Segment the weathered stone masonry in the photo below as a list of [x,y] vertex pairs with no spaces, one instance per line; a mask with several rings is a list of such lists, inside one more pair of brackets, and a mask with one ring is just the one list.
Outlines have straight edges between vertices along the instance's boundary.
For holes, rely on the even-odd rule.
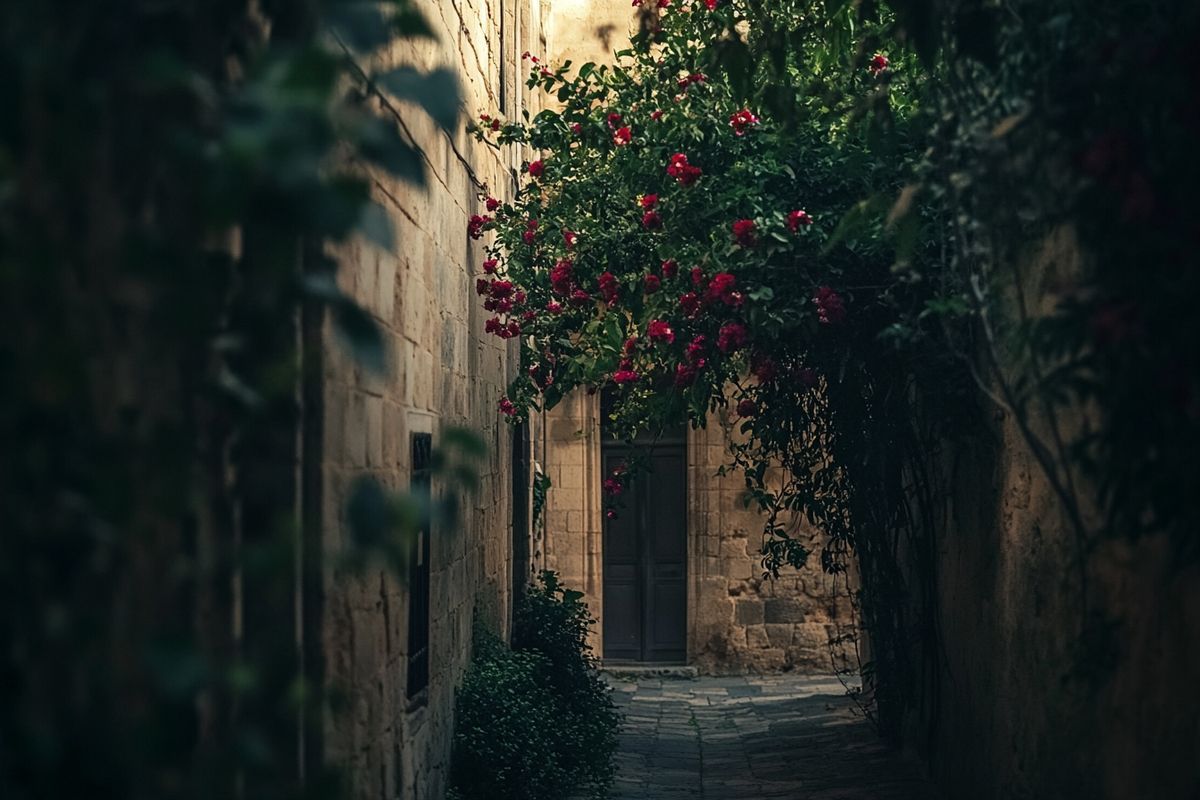
[[[326,569],[322,628],[325,678],[332,691],[346,698],[344,708],[326,714],[324,759],[347,768],[355,798],[439,798],[444,794],[453,716],[453,695],[468,661],[473,617],[479,612],[503,632],[509,615],[511,495],[508,471],[513,431],[500,420],[495,407],[514,371],[515,349],[483,333],[484,316],[471,289],[483,257],[482,243],[467,238],[466,219],[484,211],[478,196],[483,184],[501,199],[509,193],[522,155],[512,147],[499,152],[475,143],[463,130],[441,131],[418,109],[400,105],[403,132],[420,148],[428,162],[428,186],[423,190],[374,172],[375,198],[386,210],[396,230],[396,247],[391,251],[360,241],[336,251],[342,288],[370,311],[385,332],[391,363],[389,378],[372,378],[350,360],[329,329],[324,330],[323,429],[320,477]],[[426,695],[406,700],[408,593],[391,575],[377,569],[360,578],[333,577],[333,564],[347,534],[342,513],[348,488],[357,476],[368,473],[395,490],[408,488],[412,433],[438,434],[447,425],[466,426],[484,435],[489,455],[479,466],[483,486],[462,513],[455,530],[435,530],[432,540],[430,587],[430,678]],[[543,48],[538,0],[425,0],[419,4],[436,31],[437,41],[397,42],[381,66],[411,64],[425,68],[450,65],[459,73],[466,113],[503,107],[510,113],[526,101],[518,75],[521,52]]]

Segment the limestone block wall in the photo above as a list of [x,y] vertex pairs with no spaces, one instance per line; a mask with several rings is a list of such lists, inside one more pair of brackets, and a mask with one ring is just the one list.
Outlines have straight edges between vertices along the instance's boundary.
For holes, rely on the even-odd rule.
[[[947,796],[999,800],[1035,797],[1044,800],[1149,798],[1183,800],[1200,797],[1200,655],[1200,565],[1178,557],[1164,537],[1095,540],[1083,552],[1084,593],[1076,539],[1048,482],[1012,416],[983,402],[993,416],[980,421],[987,433],[947,449],[948,507],[938,538],[938,590],[942,647],[931,670],[934,713],[915,720],[907,738],[923,750]],[[1027,296],[1044,298],[1046,312],[1054,301],[1048,286],[1063,285],[1078,269],[1078,248],[1064,230],[1046,238],[1025,267]],[[1059,418],[1069,429],[1082,421],[1085,409],[1066,409]],[[1029,422],[1045,437],[1047,420],[1035,418]],[[1094,489],[1081,482],[1080,495],[1086,504]]]
[[777,578],[765,577],[761,566],[762,516],[743,504],[744,479],[735,471],[721,477],[716,471],[730,461],[724,414],[712,414],[706,428],[692,432],[689,438],[689,534],[692,547],[690,649],[692,662],[705,671],[721,673],[756,672],[797,669],[808,672],[827,672],[844,666],[839,653],[836,666],[829,642],[854,625],[846,587],[821,571],[816,554],[820,546],[819,536],[809,533],[809,545],[814,554],[808,566],[800,570],[784,569]]
[[[326,567],[322,624],[325,679],[337,701],[326,715],[323,749],[326,760],[346,768],[354,798],[440,798],[444,795],[452,729],[454,691],[469,660],[472,620],[478,613],[502,632],[508,623],[510,597],[512,429],[500,420],[496,405],[515,369],[515,347],[483,333],[484,315],[472,290],[483,256],[482,243],[467,238],[466,221],[471,214],[485,213],[478,195],[484,185],[497,197],[508,197],[522,153],[479,146],[461,129],[443,132],[417,109],[398,103],[400,131],[418,145],[428,163],[428,186],[422,189],[373,173],[374,197],[386,210],[396,230],[396,245],[388,251],[360,240],[337,251],[341,286],[369,311],[384,330],[391,368],[387,379],[372,378],[347,357],[327,323],[323,335],[323,432],[319,462]],[[412,433],[429,432],[436,448],[439,432],[449,425],[466,426],[482,434],[488,446],[479,494],[467,499],[454,530],[434,529],[431,549],[430,678],[426,694],[407,701],[408,592],[393,576],[377,568],[357,578],[334,574],[337,555],[347,536],[343,512],[347,490],[356,477],[369,473],[396,490],[409,487]],[[381,66],[411,64],[426,68],[449,65],[458,72],[464,98],[464,119],[483,111],[514,116],[527,98],[519,76],[521,52],[543,48],[539,0],[421,0],[418,4],[435,29],[437,41],[397,42]],[[385,119],[397,119],[387,108],[379,108]]]
[[[705,429],[689,432],[687,446],[688,630],[688,662],[708,674],[728,674],[793,670],[826,674],[834,667],[829,640],[853,624],[845,587],[836,587],[815,561],[803,570],[785,570],[778,579],[764,578],[760,560],[762,518],[742,505],[743,481],[736,473],[719,477],[718,467],[729,463],[726,434],[720,416],[714,415]],[[535,440],[535,458],[553,483],[547,498],[541,554],[544,567],[557,571],[567,585],[582,592],[598,622],[591,641],[597,653],[603,653],[603,511],[599,401],[597,396],[577,391],[540,419]]]

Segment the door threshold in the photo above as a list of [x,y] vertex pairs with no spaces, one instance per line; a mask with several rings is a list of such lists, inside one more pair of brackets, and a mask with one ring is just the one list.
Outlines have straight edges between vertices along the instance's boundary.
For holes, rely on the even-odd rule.
[[603,661],[600,666],[601,671],[615,678],[635,679],[644,678],[660,678],[684,680],[696,679],[698,675],[698,670],[695,666],[680,664],[625,662],[617,662]]

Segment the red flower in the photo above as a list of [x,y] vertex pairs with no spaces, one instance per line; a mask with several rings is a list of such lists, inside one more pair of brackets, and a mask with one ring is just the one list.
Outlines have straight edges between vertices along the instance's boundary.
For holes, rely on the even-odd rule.
[[469,236],[473,239],[481,239],[484,227],[492,221],[491,216],[472,215],[469,219],[467,228]]
[[631,127],[625,126],[616,130],[613,137],[613,141],[615,145],[620,146],[628,145],[632,139]]
[[661,281],[658,276],[651,274],[646,274],[643,279],[645,293],[652,294],[658,291],[661,287]]
[[668,175],[675,178],[681,185],[688,186],[694,184],[702,174],[702,169],[688,163],[688,158],[685,154],[677,153],[671,156],[667,170]]
[[642,196],[639,200],[640,207],[648,209],[655,207],[658,202],[659,198],[657,194],[648,194]]
[[719,302],[731,307],[740,307],[744,301],[743,295],[735,290],[736,284],[735,276],[725,271],[714,276],[708,286],[705,299],[708,303]]
[[574,305],[581,306],[586,305],[592,301],[591,296],[585,291],[581,289],[575,289],[571,295],[570,300]]
[[742,348],[746,343],[748,336],[745,326],[737,322],[730,322],[722,326],[719,332],[717,346],[722,353],[729,354]]
[[664,113],[661,109],[653,111],[650,116],[651,120],[656,121],[660,121]]
[[620,495],[624,488],[622,482],[617,478],[606,478],[603,482],[603,491],[607,494],[614,496]]
[[668,279],[672,279],[676,276],[678,269],[678,263],[673,259],[666,259],[661,262],[660,268],[664,278]]
[[787,222],[789,229],[793,232],[797,232],[800,227],[812,225],[814,221],[812,217],[804,210],[795,210],[789,213]]
[[636,350],[639,340],[637,336],[630,336],[625,341],[623,347],[623,352],[627,355],[631,354]]
[[758,406],[752,399],[746,398],[740,401],[737,406],[738,414],[743,417],[752,417],[757,415],[758,411]]
[[872,75],[877,76],[883,71],[887,69],[889,65],[889,60],[884,54],[876,53],[869,62],[868,68]]
[[487,274],[496,274],[498,267],[498,259],[489,259],[484,261],[482,265],[483,271]]
[[751,361],[751,373],[758,379],[760,383],[769,383],[777,377],[778,369],[776,364],[773,359],[768,356],[759,354],[755,354]]
[[580,135],[582,132],[582,127],[581,123],[577,122],[571,124],[570,128],[572,132],[576,135]]
[[647,210],[643,216],[642,221],[643,227],[648,230],[657,230],[662,228],[662,220],[660,215],[654,210]]
[[613,382],[619,385],[622,385],[636,382],[639,377],[637,373],[630,369],[619,369],[612,377]]
[[847,315],[844,300],[837,292],[826,285],[818,288],[812,300],[817,309],[819,321],[823,324],[830,325],[837,324],[843,321]]
[[528,164],[528,172],[531,177],[536,178],[540,178],[544,173],[544,163],[540,160],[536,160]]
[[501,322],[498,317],[489,318],[485,323],[485,332],[491,334],[502,335],[503,327]]
[[564,228],[563,233],[563,237],[565,245],[568,249],[573,249],[577,241],[578,237],[576,233]]
[[536,236],[536,229],[528,229],[522,234],[522,238],[525,244],[532,246],[535,242]]
[[606,271],[600,275],[598,281],[600,290],[606,302],[613,303],[618,299],[620,287],[617,278],[610,272]]
[[699,289],[703,287],[705,280],[703,270],[699,267],[694,267],[690,269],[690,280],[694,288]]
[[621,114],[616,112],[608,114],[607,119],[607,123],[610,128],[615,130],[620,124],[623,118]]
[[674,385],[679,388],[687,388],[694,384],[697,376],[697,370],[691,366],[684,364],[679,364],[676,368],[674,379]]
[[710,11],[715,10],[718,4],[718,0],[704,0],[706,8]]
[[486,207],[487,211],[492,212],[496,211],[500,207],[501,203],[498,199],[492,197],[488,197],[485,202]]
[[677,83],[680,89],[686,90],[691,84],[698,83],[702,83],[706,82],[707,78],[703,73],[693,73],[679,79]]
[[568,259],[560,259],[550,271],[549,276],[552,289],[555,293],[565,296],[571,292],[573,287],[573,263]]
[[[608,509],[605,513],[608,520],[614,520],[618,518],[617,512],[613,509]],[[636,5],[641,0],[634,0]]]
[[647,327],[647,335],[652,341],[673,344],[675,340],[675,333],[666,321],[658,320],[652,320]]
[[546,305],[546,310],[551,313],[556,314],[562,313],[563,307],[561,303],[555,300],[551,300]]
[[682,311],[690,318],[695,317],[698,313],[700,309],[700,299],[696,292],[689,292],[686,293],[679,298],[679,304]]
[[499,411],[510,417],[515,416],[516,412],[516,406],[508,397],[502,397],[498,404]]
[[755,241],[756,222],[751,219],[742,219],[735,221],[732,225],[732,233],[735,240],[738,244],[747,247],[752,246]]
[[685,352],[685,357],[689,363],[703,365],[704,361],[702,356],[705,351],[707,341],[705,335],[696,335],[688,345]]
[[476,293],[481,296],[489,293],[489,282],[483,278],[478,278],[476,282]]
[[759,118],[748,109],[743,109],[730,116],[730,125],[737,136],[743,136],[749,128],[756,125],[760,122]]
[[500,119],[496,118],[491,121],[490,128],[493,131],[498,131],[501,126]]
[[493,280],[490,285],[489,292],[492,297],[498,299],[503,299],[511,296],[514,288],[511,281],[503,280]]

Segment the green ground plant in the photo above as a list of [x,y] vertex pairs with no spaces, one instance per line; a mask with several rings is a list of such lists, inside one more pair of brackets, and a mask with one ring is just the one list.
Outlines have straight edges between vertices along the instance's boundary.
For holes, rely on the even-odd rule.
[[545,572],[516,604],[511,648],[486,631],[477,631],[474,658],[458,694],[452,777],[453,790],[461,800],[550,800],[584,793],[603,799],[613,779],[619,717],[585,639],[593,622],[580,593],[561,587],[554,572]]

